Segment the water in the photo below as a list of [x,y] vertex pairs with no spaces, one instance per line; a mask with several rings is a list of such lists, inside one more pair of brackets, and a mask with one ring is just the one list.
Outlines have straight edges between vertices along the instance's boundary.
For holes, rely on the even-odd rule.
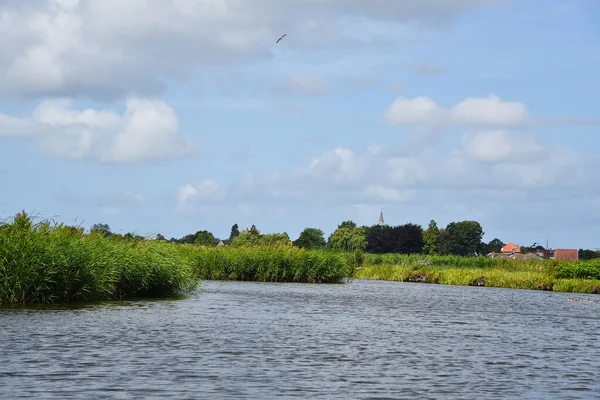
[[204,282],[203,292],[185,299],[96,304],[80,307],[0,307],[0,398],[170,399],[189,398],[223,399],[319,398],[336,399],[432,398],[443,399],[587,399],[600,398],[600,303],[568,302],[565,293],[355,280],[345,285],[316,285],[228,282]]

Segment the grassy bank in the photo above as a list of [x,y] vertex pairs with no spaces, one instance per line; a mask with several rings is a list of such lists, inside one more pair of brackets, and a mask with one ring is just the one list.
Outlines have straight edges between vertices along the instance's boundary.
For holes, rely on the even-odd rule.
[[353,269],[347,267],[344,256],[334,253],[302,250],[295,248],[206,248],[168,243],[164,241],[129,240],[118,237],[105,237],[99,234],[84,234],[84,230],[45,221],[35,224],[27,214],[23,213],[18,215],[9,223],[0,227],[0,303],[54,303],[148,297],[162,297],[189,293],[196,288],[200,279],[247,280],[277,282],[340,283]]
[[577,262],[558,260],[518,260],[476,257],[434,256],[388,254],[382,255],[368,255],[364,256],[363,266],[354,273],[357,278],[408,282],[418,282],[457,285],[480,286],[582,293],[600,293],[600,260]]

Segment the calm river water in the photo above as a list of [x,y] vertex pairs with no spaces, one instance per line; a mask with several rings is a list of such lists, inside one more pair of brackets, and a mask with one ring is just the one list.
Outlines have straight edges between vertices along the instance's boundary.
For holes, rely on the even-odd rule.
[[203,282],[203,291],[182,300],[168,300],[94,304],[81,307],[0,307],[0,399],[32,398],[133,399],[311,398],[338,399],[504,399],[515,398],[542,399],[600,399],[600,302],[568,302],[565,293],[356,280],[343,285],[317,285],[228,282]]

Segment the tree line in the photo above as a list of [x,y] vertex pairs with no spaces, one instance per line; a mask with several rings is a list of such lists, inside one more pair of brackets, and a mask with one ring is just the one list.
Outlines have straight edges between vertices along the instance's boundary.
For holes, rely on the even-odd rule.
[[[376,254],[392,253],[438,255],[481,256],[493,252],[500,252],[504,243],[496,237],[487,243],[483,241],[484,232],[479,222],[470,220],[447,223],[446,227],[439,228],[435,220],[431,220],[425,230],[418,224],[410,223],[394,226],[386,225],[358,226],[355,222],[348,220],[341,223],[326,239],[323,230],[315,228],[306,228],[300,233],[298,238],[292,241],[287,233],[276,233],[262,234],[255,225],[240,231],[237,223],[232,226],[229,237],[225,239],[219,239],[207,230],[198,231],[179,238],[167,239],[159,233],[155,239],[181,244],[208,246],[216,246],[222,241],[224,245],[235,247],[285,245],[308,249],[330,249],[348,252],[358,251]],[[142,237],[131,233],[123,235],[112,233],[108,224],[95,224],[91,230],[105,235],[117,235],[130,240],[146,240]],[[579,249],[579,259],[584,260],[600,258],[600,251]],[[522,253],[536,252],[544,247],[538,246],[520,246]]]

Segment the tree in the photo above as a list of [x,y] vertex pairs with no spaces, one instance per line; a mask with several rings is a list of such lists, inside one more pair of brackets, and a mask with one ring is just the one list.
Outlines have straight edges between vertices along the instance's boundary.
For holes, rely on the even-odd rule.
[[363,227],[366,233],[366,239],[367,243],[366,250],[368,253],[379,254],[390,252],[391,247],[390,243],[391,231],[391,227],[385,226],[374,225],[370,227]]
[[500,252],[504,244],[500,239],[496,238],[494,238],[486,245],[481,247],[484,247],[484,252],[485,254],[493,252],[497,252],[496,253]]
[[98,223],[93,225],[90,231],[92,233],[100,234],[101,235],[107,237],[111,235],[112,234],[109,224]]
[[156,240],[161,241],[166,241],[166,239],[163,235],[159,233],[158,235],[157,233]]
[[208,246],[214,246],[218,243],[218,239],[216,239],[212,233],[205,230],[201,231],[196,232],[193,242],[193,244],[197,245]]
[[234,237],[230,244],[233,247],[241,247],[264,246],[272,246],[289,245],[290,240],[288,233],[274,233],[261,235],[253,224],[254,232],[252,228],[242,231],[238,236]]
[[404,225],[394,226],[384,226],[374,225],[366,229],[366,236],[367,244],[366,251],[370,253],[397,253],[410,254],[422,252],[423,244],[423,231],[421,226],[409,223]]
[[326,242],[324,238],[324,233],[322,230],[314,228],[305,228],[300,234],[298,238],[293,243],[295,246],[308,249],[317,249],[322,248],[326,246]]
[[428,228],[424,231],[423,236],[424,243],[423,250],[425,254],[433,255],[437,254],[438,248],[437,244],[440,231],[435,220],[432,219],[429,223]]
[[578,253],[579,260],[583,261],[586,260],[590,260],[600,258],[600,252],[588,249],[580,249],[579,248]]
[[329,237],[328,244],[332,249],[345,251],[348,252],[359,250],[364,251],[367,245],[365,230],[362,228],[357,228],[351,229],[347,227],[338,227],[334,233]]
[[358,225],[354,222],[350,220],[346,221],[344,221],[340,224],[338,225],[338,229],[340,228],[344,228],[355,229],[357,226]]
[[462,221],[460,222],[452,222],[447,225],[446,229],[440,231],[438,242],[439,253],[443,255],[453,254],[452,255],[470,256],[475,255],[480,248],[482,239],[484,233],[480,225],[477,221]]
[[258,236],[260,235],[260,231],[258,230],[254,224],[253,224],[250,229],[250,231],[249,229],[250,234]]
[[259,235],[253,233],[248,229],[244,229],[246,230],[241,231],[239,235],[233,238],[230,243],[230,246],[235,247],[244,247],[255,246],[259,245]]
[[240,232],[239,231],[238,225],[236,222],[231,228],[231,232],[229,238],[230,242],[234,238],[238,236],[239,236]]
[[416,224],[409,223],[404,225],[398,226],[392,228],[392,234],[394,238],[392,252],[406,254],[417,254],[422,252],[423,248],[423,231],[421,226]]
[[179,239],[176,240],[177,243],[184,244],[193,244],[196,238],[196,234],[188,234]]
[[267,234],[261,235],[259,239],[258,244],[262,246],[274,246],[287,245],[290,240],[289,235],[285,233],[277,233]]

